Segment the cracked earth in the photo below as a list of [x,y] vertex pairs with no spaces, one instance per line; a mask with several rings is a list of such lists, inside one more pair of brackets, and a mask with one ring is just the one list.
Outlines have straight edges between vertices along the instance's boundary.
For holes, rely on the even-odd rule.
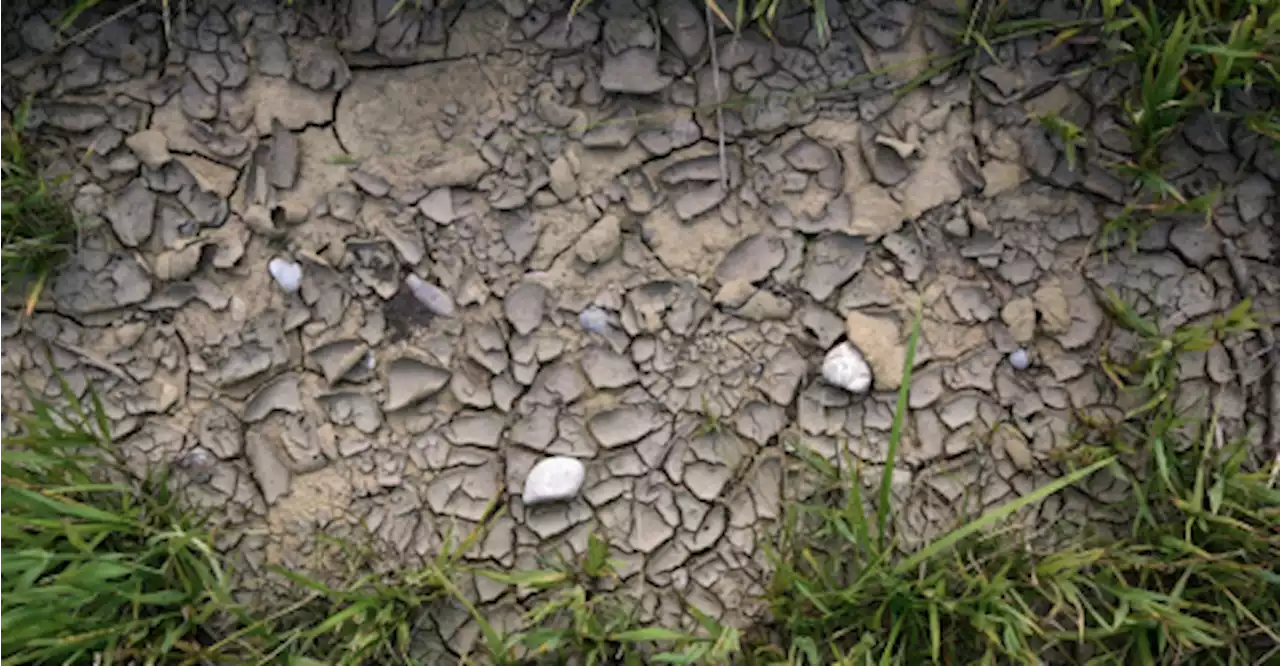
[[[640,590],[640,620],[683,625],[682,599],[733,625],[757,618],[769,544],[788,503],[807,492],[793,451],[802,445],[837,463],[857,457],[868,471],[883,463],[914,312],[923,313],[904,442],[894,474],[900,538],[907,547],[1056,478],[1078,414],[1114,420],[1128,404],[1097,363],[1101,349],[1122,356],[1139,342],[1107,317],[1096,294],[1109,287],[1169,328],[1224,311],[1242,299],[1221,249],[1232,238],[1259,282],[1261,310],[1280,310],[1276,244],[1280,159],[1239,125],[1201,116],[1165,146],[1174,183],[1193,193],[1224,188],[1213,223],[1158,221],[1131,246],[1101,231],[1129,196],[1128,184],[1094,165],[1074,168],[1034,118],[1052,112],[1089,130],[1091,154],[1122,155],[1131,148],[1118,119],[1124,76],[1079,68],[1089,50],[1025,40],[1006,44],[990,59],[898,95],[905,82],[951,48],[937,27],[952,3],[851,3],[832,8],[832,45],[821,47],[805,13],[779,19],[777,41],[716,30],[714,62],[702,11],[684,0],[597,2],[568,22],[565,1],[515,0],[444,7],[385,1],[199,3],[173,18],[171,43],[150,4],[107,24],[82,43],[55,51],[51,12],[12,9],[4,16],[4,112],[34,95],[30,125],[57,139],[77,213],[96,224],[29,320],[4,310],[5,412],[23,407],[22,383],[53,400],[59,371],[76,394],[100,393],[119,446],[139,469],[172,464],[191,501],[212,511],[244,596],[269,593],[269,564],[325,572],[317,537],[375,536],[383,567],[407,565],[474,527],[495,497],[507,507],[467,558],[501,568],[535,567],[540,556],[581,554],[592,530],[609,539],[625,585]],[[1267,424],[1260,340],[1250,336],[1182,357],[1180,398],[1190,411],[1215,409],[1227,431],[1257,437]],[[1107,507],[1130,491],[1105,473],[1040,505],[1031,520],[1108,526],[1119,520]],[[549,455],[581,460],[586,480],[570,500],[524,505],[526,475]],[[855,393],[822,379],[826,352],[847,341],[874,376],[868,391]],[[504,586],[477,577],[466,589],[499,626],[520,616],[522,601]],[[440,641],[457,654],[474,644],[478,628],[461,612],[435,619]]]

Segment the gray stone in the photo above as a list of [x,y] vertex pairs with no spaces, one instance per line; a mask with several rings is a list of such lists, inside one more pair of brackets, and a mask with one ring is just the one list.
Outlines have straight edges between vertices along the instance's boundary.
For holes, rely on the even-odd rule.
[[587,420],[587,427],[591,434],[603,447],[612,449],[638,441],[646,435],[658,428],[662,423],[656,411],[649,406],[623,406],[598,412]]
[[794,168],[802,172],[817,173],[830,166],[836,159],[831,150],[811,139],[806,138],[796,142],[783,154],[786,161]]
[[888,146],[876,142],[868,141],[863,143],[863,158],[876,181],[885,186],[894,186],[904,181],[912,173],[905,160],[899,153]]
[[263,30],[255,30],[249,35],[248,46],[255,60],[256,66],[260,73],[267,75],[289,78],[293,75],[293,67],[285,40],[275,32]]
[[530,333],[540,325],[544,315],[546,300],[549,294],[547,288],[541,284],[531,281],[524,281],[511,289],[506,296],[503,303],[504,314],[518,334],[525,335]]
[[212,120],[217,117],[219,109],[219,101],[216,93],[210,92],[203,88],[193,75],[186,76],[179,92],[180,96],[180,105],[183,112],[191,118],[202,120]]
[[120,241],[128,247],[137,247],[150,237],[153,231],[156,205],[156,197],[141,180],[135,180],[118,195],[107,208],[104,213]]
[[918,241],[905,233],[900,232],[888,235],[882,241],[883,246],[898,260],[904,277],[907,281],[914,282],[920,279],[925,267],[925,259],[923,249]]
[[453,222],[456,216],[452,198],[452,190],[448,187],[443,187],[433,190],[418,202],[418,210],[429,219],[439,224],[447,225]]
[[1203,267],[1210,259],[1220,255],[1220,238],[1213,228],[1197,222],[1187,221],[1174,225],[1169,238],[1170,243],[1174,250],[1189,264],[1196,267]]
[[262,434],[251,430],[247,439],[245,450],[250,469],[267,505],[274,505],[277,500],[289,492],[291,485],[291,474],[288,468],[279,458],[271,439]]
[[874,11],[854,22],[856,28],[871,44],[880,49],[892,49],[902,42],[909,27],[912,10],[905,2],[890,2],[880,10]]
[[808,245],[801,285],[816,300],[823,301],[858,272],[865,262],[867,252],[866,241],[861,237],[836,232],[824,234]]
[[1183,126],[1183,133],[1188,143],[1202,152],[1211,153],[1223,152],[1229,150],[1230,146],[1229,138],[1231,133],[1229,120],[1226,116],[1213,113],[1206,110],[1196,114]]
[[720,204],[728,194],[720,182],[714,182],[700,185],[693,185],[682,194],[676,197],[674,203],[674,210],[680,219],[686,221],[691,220],[711,210]]
[[409,357],[403,357],[394,360],[388,365],[386,383],[386,401],[385,408],[389,411],[401,409],[428,397],[441,390],[450,381],[451,373],[447,370],[433,366]]
[[294,55],[294,73],[296,80],[311,89],[318,91],[331,89],[337,91],[343,90],[351,80],[351,72],[344,58],[329,40],[316,40],[298,46]]
[[266,171],[268,182],[275,187],[286,189],[292,188],[296,182],[299,164],[299,144],[296,136],[282,125],[278,119],[274,119],[270,151]]
[[659,92],[672,83],[672,78],[659,72],[657,51],[649,48],[632,48],[615,55],[605,56],[599,85],[605,90],[611,92],[634,94],[651,94]]
[[350,172],[350,179],[359,189],[374,197],[384,197],[389,194],[391,187],[388,181],[376,175],[359,169]]
[[796,392],[801,381],[806,375],[808,368],[806,361],[800,354],[790,347],[785,347],[773,357],[765,367],[758,386],[771,400],[780,405],[788,405],[794,400]]
[[196,425],[197,438],[201,446],[214,454],[218,459],[229,460],[240,456],[244,449],[244,438],[243,427],[239,419],[225,406],[215,403],[200,410]]
[[107,113],[102,106],[94,105],[66,103],[60,103],[43,108],[49,124],[64,130],[77,133],[86,133],[106,123],[108,119]]
[[152,169],[159,169],[172,160],[172,156],[168,148],[167,139],[163,133],[157,130],[146,130],[130,136],[125,141],[126,146],[136,154],[143,164]]
[[708,31],[703,19],[702,11],[688,0],[660,0],[657,14],[661,25],[686,61],[692,63],[705,47]]
[[620,244],[620,224],[618,218],[613,215],[606,215],[581,237],[575,245],[575,252],[580,259],[590,264],[600,263],[612,257],[616,252]]
[[622,388],[634,383],[639,380],[639,375],[633,363],[628,357],[601,346],[594,346],[585,350],[582,354],[581,362],[582,368],[592,386],[598,389],[611,389]]
[[1245,222],[1257,222],[1268,209],[1268,199],[1274,195],[1274,187],[1266,177],[1258,173],[1248,174],[1235,190],[1235,198],[1241,220]]
[[405,285],[413,296],[431,312],[436,315],[444,317],[452,317],[455,311],[455,307],[452,299],[447,292],[433,284],[424,281],[415,274],[411,273],[405,277]]
[[780,238],[763,234],[756,234],[743,239],[727,252],[717,268],[715,274],[716,280],[722,284],[738,281],[753,283],[761,282],[777,267],[782,264],[786,256],[786,247]]

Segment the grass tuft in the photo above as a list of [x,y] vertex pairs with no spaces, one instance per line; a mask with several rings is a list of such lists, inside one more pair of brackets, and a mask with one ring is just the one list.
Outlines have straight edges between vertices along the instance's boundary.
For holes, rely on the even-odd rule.
[[58,411],[36,400],[33,413],[19,417],[22,433],[4,438],[1,497],[3,505],[0,586],[2,593],[3,660],[5,664],[86,663],[174,663],[195,652],[220,613],[232,607],[219,560],[201,517],[181,507],[163,471],[140,478],[131,476],[122,460],[114,458],[106,418],[96,397],[83,405],[64,382],[62,399],[71,407]]
[[0,141],[2,180],[0,196],[0,224],[3,238],[0,247],[0,288],[6,293],[15,288],[24,291],[26,313],[33,310],[52,271],[62,263],[74,248],[77,236],[77,225],[68,202],[57,189],[57,182],[47,179],[40,164],[38,152],[31,149],[29,138],[24,135],[25,120],[30,103],[16,110],[11,126],[5,129]]

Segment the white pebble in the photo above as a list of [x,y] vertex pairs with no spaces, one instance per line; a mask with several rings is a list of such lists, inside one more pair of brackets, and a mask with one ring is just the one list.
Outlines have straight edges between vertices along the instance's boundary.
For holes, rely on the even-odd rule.
[[281,258],[274,258],[268,264],[268,271],[281,287],[290,294],[299,291],[302,275],[302,268],[300,264]]
[[535,465],[525,479],[522,498],[525,505],[529,506],[571,499],[576,496],[583,484],[585,477],[585,467],[581,461],[571,457],[557,456],[544,459]]
[[1024,349],[1018,348],[1009,355],[1009,361],[1011,366],[1018,370],[1026,370],[1030,365],[1030,358],[1028,352]]
[[822,375],[825,381],[853,393],[864,393],[870,388],[872,381],[872,373],[870,367],[859,352],[848,342],[843,342],[832,348],[826,355],[822,367]]
[[426,282],[416,275],[411,273],[405,278],[405,283],[414,297],[433,313],[445,317],[450,317],[455,313],[454,304],[450,296],[443,290],[433,284]]
[[585,331],[596,333],[605,334],[610,326],[608,313],[600,307],[592,306],[583,310],[579,315],[580,324]]

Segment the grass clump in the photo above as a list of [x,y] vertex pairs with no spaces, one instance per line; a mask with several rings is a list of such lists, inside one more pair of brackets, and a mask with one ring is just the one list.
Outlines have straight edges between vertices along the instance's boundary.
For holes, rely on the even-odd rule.
[[23,130],[29,105],[23,105],[15,114],[11,124],[0,137],[0,152],[2,175],[0,183],[0,223],[2,239],[0,246],[0,287],[6,294],[13,288],[23,289],[28,313],[32,311],[52,271],[64,261],[75,245],[78,230],[75,218],[67,201],[57,189],[57,181],[48,179],[39,158],[39,151],[33,149]]
[[485,571],[480,573],[493,580],[543,594],[541,600],[525,615],[525,628],[503,636],[479,616],[489,655],[495,663],[528,665],[579,664],[639,666],[643,664],[727,664],[740,650],[740,637],[736,630],[721,625],[690,606],[686,609],[698,620],[706,633],[697,635],[664,627],[644,626],[635,618],[640,609],[639,602],[613,589],[617,576],[614,563],[608,558],[609,544],[595,534],[590,534],[585,556],[577,563],[562,560],[543,569],[511,572]]
[[219,559],[200,517],[181,506],[162,473],[141,478],[131,477],[121,459],[113,458],[107,421],[97,401],[84,406],[65,385],[63,395],[70,408],[58,412],[37,401],[33,413],[20,417],[23,434],[5,437],[2,463],[2,496],[0,589],[2,593],[3,660],[5,664],[120,663],[152,664],[175,663],[198,651],[220,612],[232,608]]
[[[790,512],[772,559],[776,571],[768,592],[774,615],[771,640],[753,648],[758,662],[793,666],[827,664],[1209,664],[1260,664],[1280,654],[1280,577],[1273,569],[1280,556],[1280,494],[1265,471],[1248,467],[1246,441],[1224,443],[1215,421],[1195,427],[1180,419],[1164,384],[1125,386],[1158,397],[1150,407],[1129,416],[1086,463],[1026,496],[991,511],[906,554],[896,551],[888,512],[889,488],[910,376],[908,361],[878,500],[868,509],[858,465],[844,463],[843,470],[816,456],[807,456],[826,489]],[[1007,521],[1025,509],[1097,473],[1119,476],[1134,489],[1134,502],[1121,508],[1134,520],[1130,532],[1118,539],[1094,537],[1080,528],[1050,541],[1020,538]],[[1176,332],[1177,341],[1155,345],[1168,355],[1194,347],[1201,339],[1245,324],[1247,305],[1222,319],[1230,325]]]

